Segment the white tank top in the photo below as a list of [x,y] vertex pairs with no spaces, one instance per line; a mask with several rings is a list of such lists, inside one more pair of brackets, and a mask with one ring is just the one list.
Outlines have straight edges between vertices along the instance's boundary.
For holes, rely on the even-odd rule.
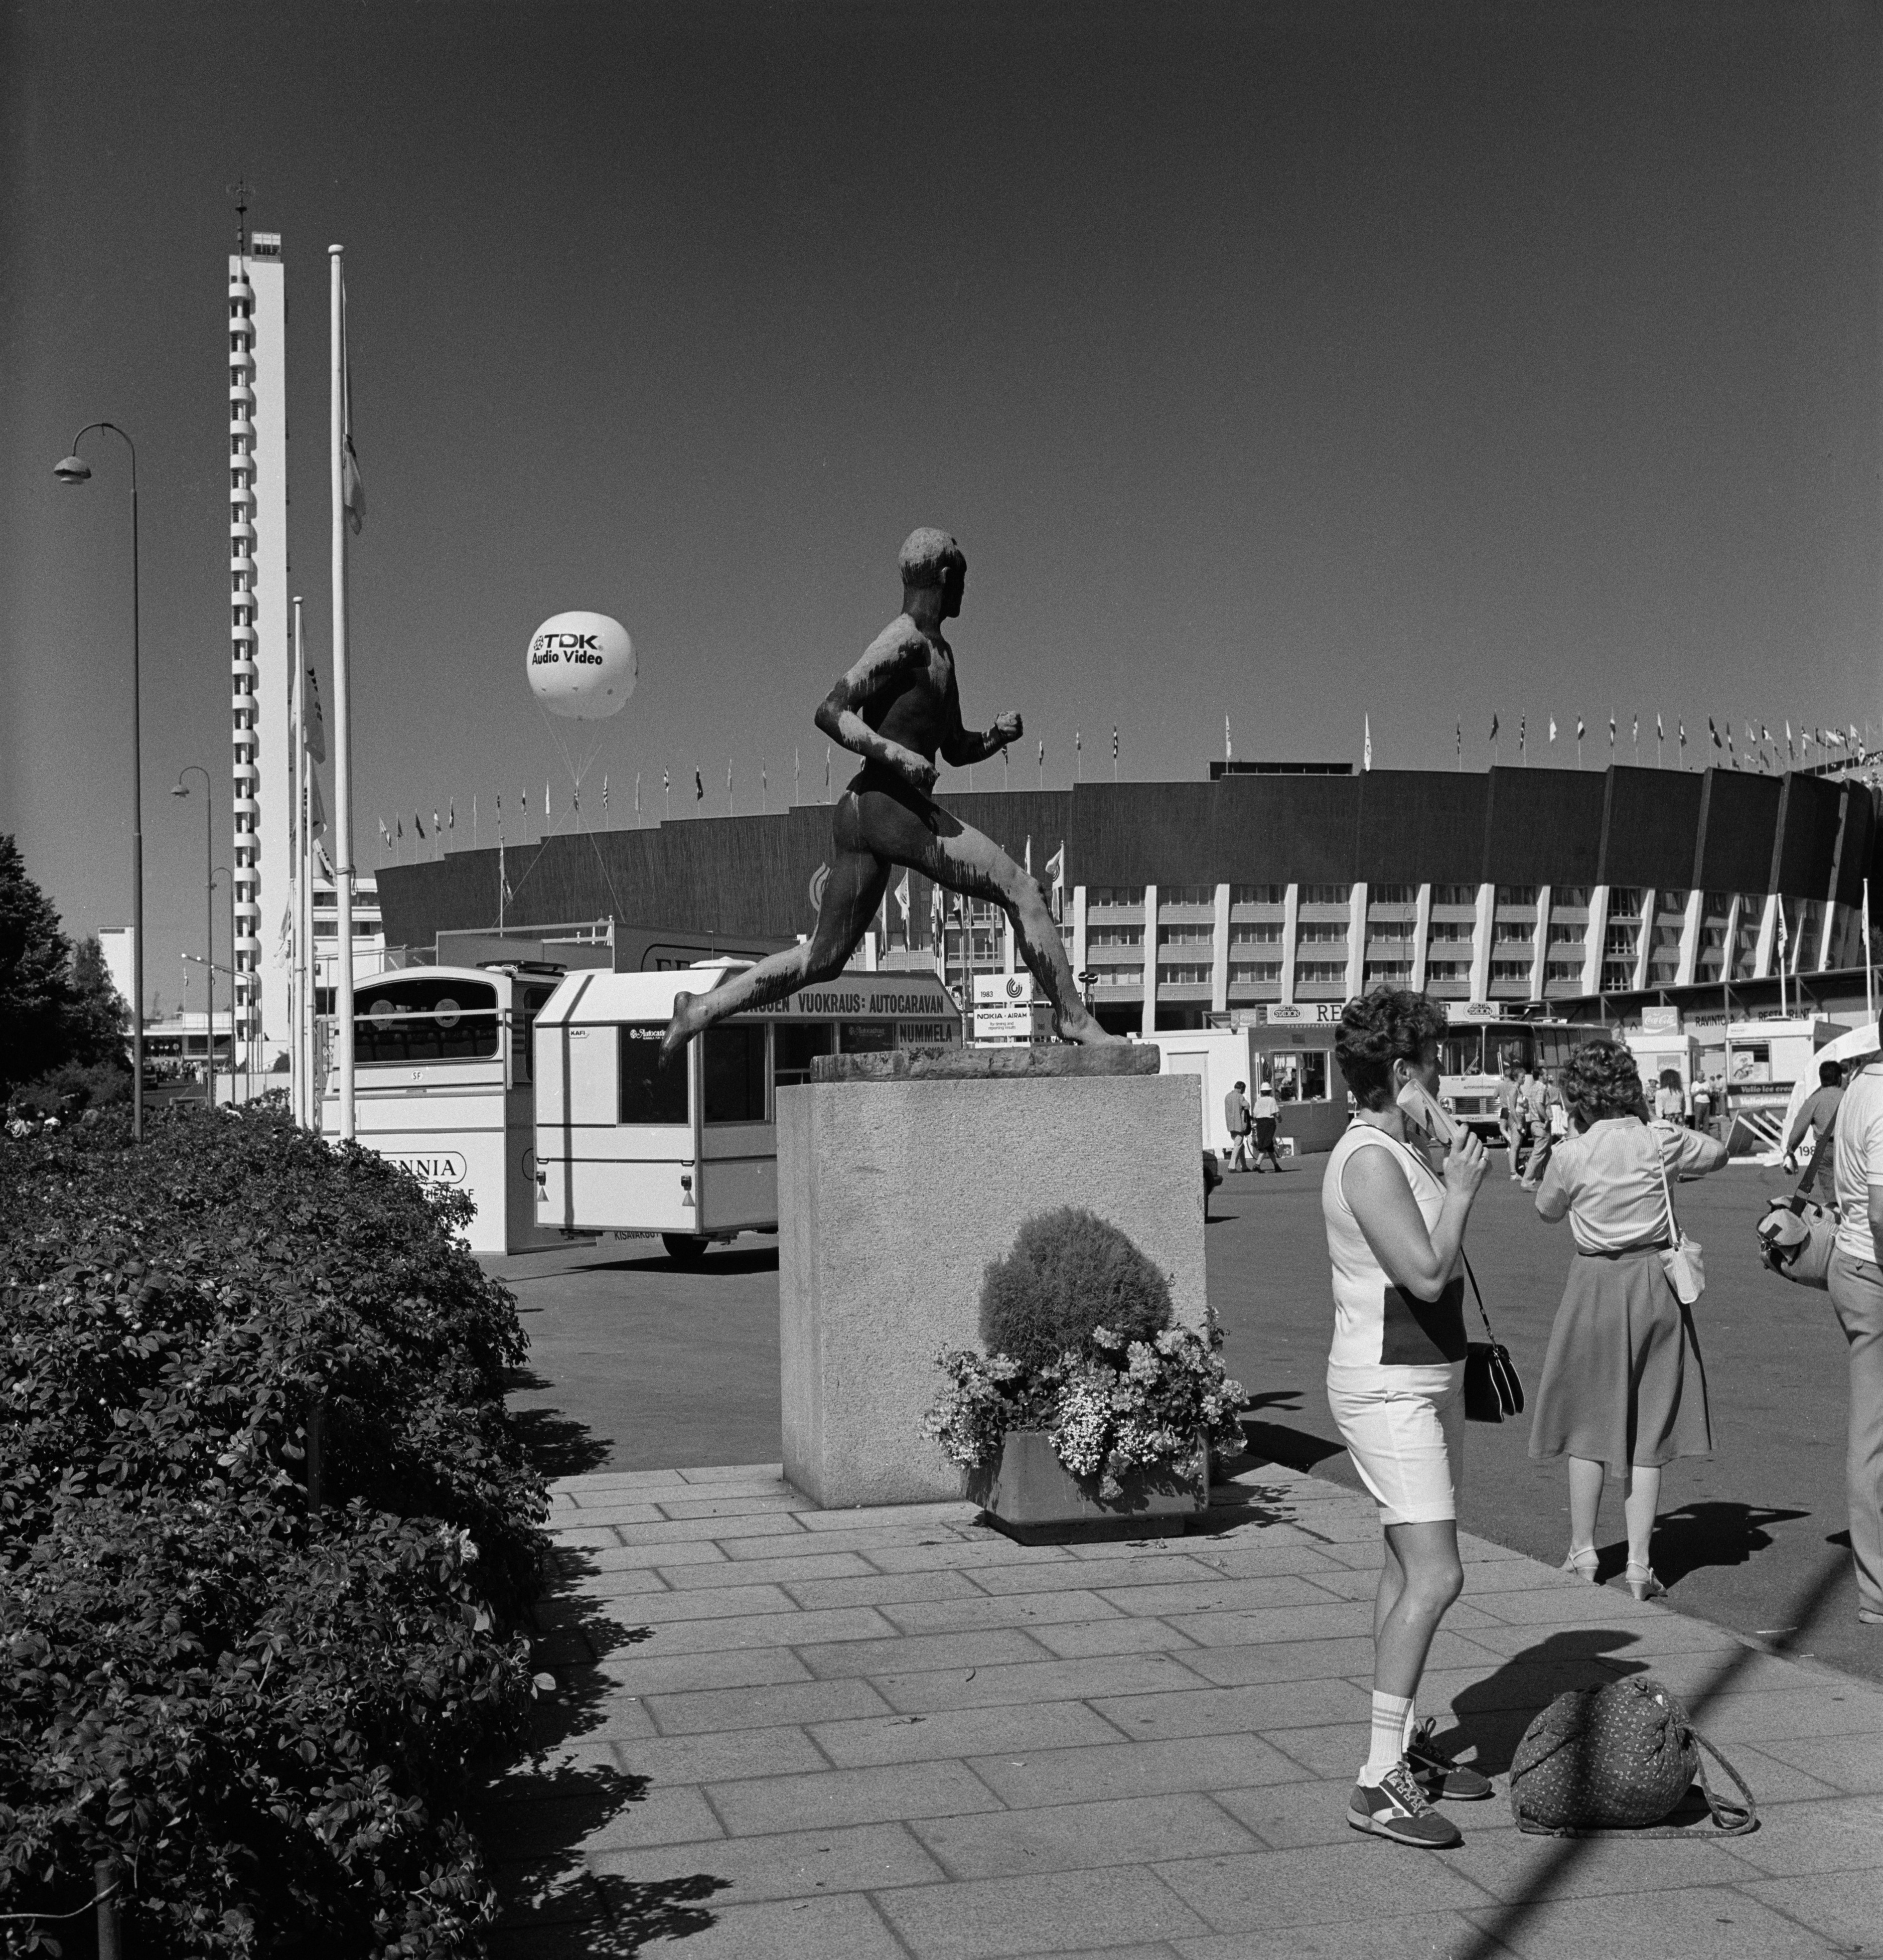
[[1444,1206],[1443,1182],[1418,1155],[1375,1125],[1355,1120],[1334,1145],[1323,1179],[1322,1205],[1331,1271],[1336,1321],[1329,1364],[1340,1367],[1432,1366],[1464,1360],[1466,1350],[1461,1278],[1455,1269],[1439,1301],[1421,1302],[1396,1285],[1380,1265],[1358,1223],[1343,1188],[1343,1170],[1355,1153],[1363,1147],[1383,1147],[1391,1153],[1405,1176],[1429,1233],[1434,1229]]

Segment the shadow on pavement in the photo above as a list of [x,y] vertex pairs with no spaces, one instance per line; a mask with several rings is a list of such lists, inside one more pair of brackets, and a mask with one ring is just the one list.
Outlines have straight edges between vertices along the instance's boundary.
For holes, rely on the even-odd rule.
[[1300,1390],[1282,1390],[1248,1396],[1240,1416],[1247,1454],[1255,1462],[1272,1462],[1295,1470],[1308,1472],[1328,1459],[1346,1453],[1342,1445],[1286,1424],[1264,1420],[1258,1411],[1270,1408],[1280,1414],[1298,1414],[1302,1395]]
[[685,1265],[664,1252],[593,1262],[581,1269],[585,1274],[617,1273],[719,1274],[772,1272],[778,1271],[779,1254],[776,1242],[709,1249],[699,1265]]
[[[1702,1567],[1738,1566],[1747,1563],[1754,1554],[1769,1548],[1774,1542],[1766,1527],[1810,1515],[1802,1510],[1767,1508],[1737,1502],[1704,1500],[1691,1502],[1660,1514],[1655,1525],[1652,1554],[1656,1573],[1668,1584]],[[1607,1577],[1611,1564],[1617,1575],[1626,1564],[1626,1541],[1601,1548],[1601,1575]]]
[[1537,1713],[1565,1691],[1603,1686],[1620,1674],[1646,1671],[1648,1662],[1615,1659],[1616,1651],[1636,1644],[1636,1636],[1625,1631],[1581,1627],[1555,1632],[1505,1662],[1496,1672],[1452,1697],[1458,1725],[1458,1735],[1440,1739],[1445,1746],[1476,1745],[1475,1766],[1486,1775],[1502,1775],[1509,1771],[1518,1741]]
[[[706,1930],[715,1917],[703,1904],[731,1881],[702,1871],[643,1881],[588,1869],[584,1851],[598,1838],[605,1844],[611,1823],[648,1793],[651,1780],[620,1768],[608,1752],[583,1742],[602,1722],[615,1685],[597,1665],[651,1635],[609,1615],[604,1602],[580,1599],[537,1643],[537,1662],[551,1664],[557,1686],[538,1701],[524,1758],[488,1790],[473,1822],[491,1861],[500,1915],[489,1947],[495,1960],[525,1952],[534,1960],[636,1955],[655,1939],[677,1939]],[[594,1571],[594,1560],[580,1551],[558,1553],[551,1567],[551,1589],[569,1604],[568,1586]]]
[[[554,1408],[511,1409],[510,1420],[533,1466],[546,1478],[583,1475],[602,1465],[610,1456],[611,1444],[595,1435],[588,1425]],[[509,1370],[505,1379],[505,1395],[550,1389],[553,1384],[526,1367]]]

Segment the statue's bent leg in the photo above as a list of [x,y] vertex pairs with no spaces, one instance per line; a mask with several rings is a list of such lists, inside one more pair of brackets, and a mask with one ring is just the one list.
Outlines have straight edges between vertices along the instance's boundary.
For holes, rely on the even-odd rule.
[[663,1061],[678,1052],[692,1037],[743,1009],[769,1005],[801,988],[828,979],[842,971],[881,904],[890,872],[887,866],[866,851],[840,849],[827,875],[816,926],[809,940],[775,953],[733,975],[707,994],[677,993],[674,1013],[661,1045]]
[[1056,924],[1033,880],[991,839],[914,791],[869,790],[857,798],[859,836],[878,858],[913,868],[948,889],[1000,905],[1012,921],[1020,954],[1053,1005],[1056,1030],[1068,1041],[1090,1045],[1121,1040],[1101,1028],[1085,1007]]

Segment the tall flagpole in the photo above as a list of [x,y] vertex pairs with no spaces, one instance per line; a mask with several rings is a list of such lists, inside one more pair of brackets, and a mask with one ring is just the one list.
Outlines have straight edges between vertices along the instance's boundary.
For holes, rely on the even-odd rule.
[[298,594],[293,600],[292,677],[292,681],[295,827],[294,928],[292,940],[291,997],[292,1008],[291,1080],[295,1119],[304,1127],[310,1127],[311,1098],[305,1033],[310,1020],[307,968],[308,948],[304,935],[311,864],[309,835],[311,800],[307,791],[308,779],[303,602]]
[[352,937],[353,863],[351,803],[352,781],[344,466],[346,367],[343,247],[330,246],[330,438],[332,625],[335,720],[336,881],[337,958],[334,1031],[337,1042],[339,1138],[351,1142],[355,1132]]

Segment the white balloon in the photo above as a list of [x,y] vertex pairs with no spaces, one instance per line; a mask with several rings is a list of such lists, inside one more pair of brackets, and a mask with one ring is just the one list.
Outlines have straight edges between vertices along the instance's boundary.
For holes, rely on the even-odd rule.
[[583,721],[603,719],[619,711],[632,694],[637,677],[637,665],[631,637],[618,622],[607,616],[588,611],[569,611],[546,619],[531,636],[525,660],[530,689],[545,710],[561,717]]

